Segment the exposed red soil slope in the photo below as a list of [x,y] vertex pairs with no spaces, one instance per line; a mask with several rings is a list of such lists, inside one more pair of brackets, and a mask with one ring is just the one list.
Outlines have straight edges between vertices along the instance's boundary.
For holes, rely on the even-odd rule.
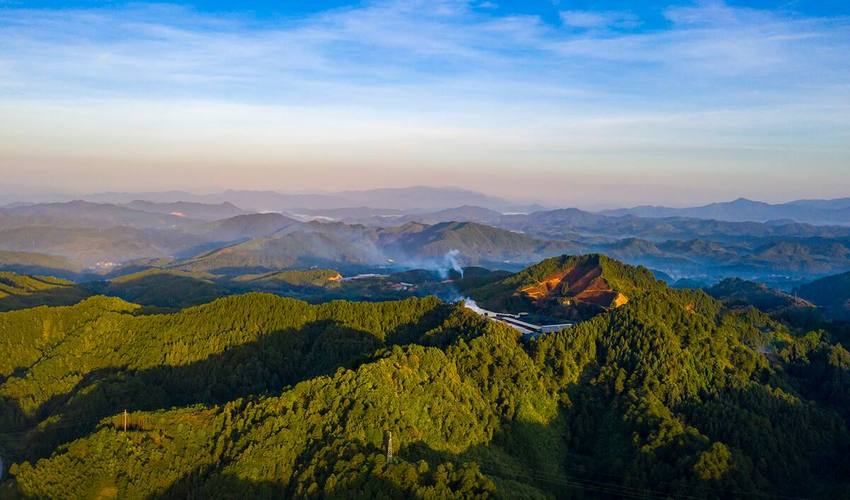
[[589,265],[587,266],[578,266],[551,274],[539,282],[520,289],[518,293],[526,296],[539,303],[555,301],[563,305],[569,305],[573,303],[582,303],[604,308],[616,308],[628,303],[628,297],[613,289],[602,276],[602,270],[599,266]]

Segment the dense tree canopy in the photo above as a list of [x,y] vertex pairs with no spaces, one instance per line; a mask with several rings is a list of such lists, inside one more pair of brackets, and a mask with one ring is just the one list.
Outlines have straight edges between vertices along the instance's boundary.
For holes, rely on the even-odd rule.
[[[633,295],[628,303],[569,329],[525,342],[513,330],[432,298],[380,303],[333,302],[317,306],[261,293],[230,297],[168,315],[144,315],[136,305],[99,296],[70,307],[45,307],[0,314],[0,428],[0,448],[12,466],[0,496],[67,498],[119,496],[123,498],[335,497],[586,497],[611,496],[743,498],[765,495],[837,497],[850,495],[846,457],[850,447],[850,353],[824,332],[795,332],[753,309],[730,310],[702,292],[668,290],[638,270],[627,269],[610,280]],[[386,461],[391,437],[393,460]],[[125,433],[123,409],[129,410]]]

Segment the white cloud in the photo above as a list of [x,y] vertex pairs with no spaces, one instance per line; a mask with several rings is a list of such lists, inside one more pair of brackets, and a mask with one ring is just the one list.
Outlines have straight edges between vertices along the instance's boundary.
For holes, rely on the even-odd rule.
[[597,11],[569,10],[560,12],[561,22],[566,26],[583,29],[628,28],[635,28],[640,24],[638,17],[628,12],[606,11]]
[[829,170],[848,158],[850,117],[850,20],[802,17],[711,2],[667,9],[668,28],[642,32],[630,15],[614,12],[565,11],[562,22],[577,29],[548,24],[536,16],[496,16],[462,1],[375,1],[362,7],[334,10],[302,18],[257,22],[232,16],[204,15],[184,8],[140,5],[131,8],[57,11],[0,10],[0,170],[7,175],[17,159],[35,158],[48,148],[51,163],[97,156],[116,165],[143,157],[162,165],[197,158],[224,165],[265,165],[296,160],[337,165],[393,164],[422,169],[441,165],[533,169],[580,169],[588,157],[593,165],[624,165],[652,169],[654,164],[704,168],[717,156],[736,165],[735,153],[762,151],[765,157]]

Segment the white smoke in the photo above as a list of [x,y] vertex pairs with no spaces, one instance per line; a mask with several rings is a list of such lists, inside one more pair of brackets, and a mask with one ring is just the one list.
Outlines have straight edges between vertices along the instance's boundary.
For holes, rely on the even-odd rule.
[[453,270],[463,277],[463,269],[459,262],[458,258],[460,257],[460,250],[454,249],[446,253],[443,259],[444,264],[444,268],[440,270],[440,274],[443,279],[448,278],[449,271]]
[[462,297],[457,301],[463,301],[464,307],[473,311],[480,315],[485,315],[485,311],[477,305],[476,301],[468,297]]

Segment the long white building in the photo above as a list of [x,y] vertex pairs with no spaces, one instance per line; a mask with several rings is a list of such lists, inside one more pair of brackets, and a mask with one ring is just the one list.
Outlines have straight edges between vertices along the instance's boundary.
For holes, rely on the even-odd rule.
[[505,324],[517,330],[526,338],[532,339],[537,337],[542,334],[556,332],[575,325],[575,322],[567,322],[555,324],[539,325],[533,324],[522,320],[523,315],[519,314],[499,313],[487,310],[480,307],[472,299],[467,299],[463,302],[465,307],[488,319]]

